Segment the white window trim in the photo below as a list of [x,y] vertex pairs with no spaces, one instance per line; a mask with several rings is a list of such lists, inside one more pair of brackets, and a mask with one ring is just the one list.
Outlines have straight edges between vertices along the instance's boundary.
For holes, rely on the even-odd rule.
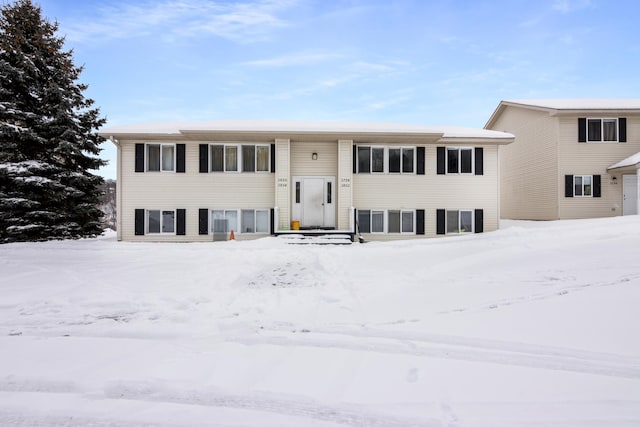
[[[573,191],[573,197],[582,198],[592,198],[593,196],[593,175],[574,175],[573,178],[573,183],[572,187]],[[576,184],[575,181],[577,177],[583,178],[582,179],[582,185],[581,183],[582,191],[582,195],[576,195],[575,192],[575,188]],[[584,179],[586,177],[590,178],[591,184],[590,183],[591,189],[591,194],[587,195],[584,194],[584,186],[585,188]]]
[[[213,212],[216,211],[223,211],[226,220],[226,213],[229,212],[236,212],[236,218],[238,222],[238,223],[236,228],[240,228],[239,223],[241,218],[239,217],[240,213],[239,214],[240,209],[231,208],[233,209],[218,208],[214,208],[209,210],[209,234],[211,234],[215,233],[213,230],[214,226],[213,219]],[[232,231],[233,229],[235,235],[235,233],[240,233],[240,230],[238,230],[231,228],[228,232]]]
[[[147,142],[145,145],[145,150],[144,154],[145,160],[145,172],[152,173],[175,173],[177,165],[177,143]],[[153,145],[159,145],[160,147],[159,162],[160,160],[160,170],[156,171],[149,170],[149,156],[148,152],[149,146]],[[169,146],[173,147],[173,170],[163,170],[163,151],[165,146]]]
[[[176,209],[145,209],[145,234],[152,235],[176,235],[177,219],[177,213]],[[160,232],[153,232],[149,231],[149,211],[160,211]],[[162,212],[173,212],[173,232],[163,232],[163,217]]]
[[[209,143],[208,158],[208,168],[210,173],[250,173],[269,174],[272,168],[271,161],[271,143],[240,142],[222,142]],[[254,160],[255,170],[251,171],[243,171],[243,153],[242,146],[251,145],[255,147],[254,154]],[[212,153],[212,147],[223,145],[223,171],[212,171],[211,157]],[[226,147],[236,147],[237,153],[237,170],[233,171],[227,170],[226,153]],[[258,159],[258,147],[267,147],[268,156],[267,169],[263,171],[257,171]]]
[[[445,226],[446,234],[453,235],[472,234],[475,230],[475,226],[474,209],[459,208],[461,209],[445,209]],[[452,211],[458,211],[457,222],[457,231],[453,232],[448,232],[448,213]],[[461,220],[461,212],[469,212],[471,215],[471,231],[462,231]]]
[[[225,211],[225,218],[227,212],[234,211],[236,212],[237,224],[237,229],[238,230],[234,229],[234,234],[244,234],[251,235],[255,234],[262,235],[266,235],[270,233],[270,222],[269,224],[270,209],[266,208],[213,208],[209,210],[209,220],[212,224],[209,224],[209,234],[213,234],[213,226],[212,219],[213,211]],[[256,230],[257,212],[265,212],[267,216],[268,223],[267,224],[267,231],[263,231],[245,232],[242,231],[242,211],[254,211],[254,220],[253,229]]]
[[[365,234],[387,235],[416,235],[416,210],[412,209],[377,209],[373,208],[369,209],[363,209],[358,210],[361,211],[369,210],[369,217],[370,231]],[[389,232],[389,211],[398,211],[400,214],[400,232]],[[373,217],[374,212],[383,212],[383,231],[372,231]],[[412,213],[412,232],[403,232],[403,213]]]
[[[446,153],[445,159],[446,175],[462,175],[466,176],[475,174],[475,147],[466,147],[446,146]],[[462,161],[461,160],[461,152],[465,150],[471,151],[471,172],[461,172]],[[455,172],[450,172],[449,169],[448,154],[450,150],[452,151],[457,150],[458,154],[458,170]]]
[[[586,117],[586,142],[589,143],[619,143],[619,125],[617,117]],[[589,140],[589,120],[599,120],[601,123],[600,136],[601,140]],[[614,140],[604,140],[604,120],[611,120],[615,121],[615,125],[616,139]]]

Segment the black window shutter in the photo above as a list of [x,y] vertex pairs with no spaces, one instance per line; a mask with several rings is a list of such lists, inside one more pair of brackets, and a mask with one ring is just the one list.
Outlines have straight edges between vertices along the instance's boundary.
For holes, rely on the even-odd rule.
[[354,174],[357,173],[357,164],[358,160],[357,155],[357,147],[354,143],[353,148],[353,172]]
[[177,219],[176,234],[179,235],[185,235],[186,233],[186,210],[184,209],[177,209]]
[[446,211],[443,209],[437,209],[436,214],[437,214],[436,223],[436,233],[439,234],[446,234],[445,221],[446,215]]
[[446,172],[445,168],[446,148],[444,147],[437,147],[437,174],[445,174]]
[[276,220],[275,215],[275,210],[276,209],[272,208],[270,210],[270,234],[273,235],[274,235],[276,230],[275,223]]
[[209,148],[208,144],[200,144],[199,147],[199,172],[202,173],[207,173],[208,171],[208,158]]
[[144,172],[145,167],[144,166],[144,151],[145,145],[141,143],[137,143],[136,145],[135,143],[135,172]]
[[621,142],[627,142],[626,122],[626,118],[619,118],[618,121],[618,128],[619,126],[618,133],[618,141]]
[[475,223],[474,232],[477,233],[482,233],[483,231],[483,209],[475,209],[474,213],[475,219]]
[[185,173],[185,144],[177,144],[176,147],[176,162],[177,160],[176,171],[178,173]]
[[593,197],[601,197],[601,176],[599,175],[593,175]]
[[483,175],[483,148],[481,147],[476,147],[474,151],[475,153],[475,175]]
[[270,172],[275,174],[276,170],[276,145],[271,143],[270,148],[270,159],[271,167]]
[[573,175],[565,175],[565,197],[573,197],[573,191],[574,193],[573,186]]
[[423,209],[420,209],[416,210],[416,234],[419,235],[424,235],[425,233],[425,210]]
[[425,147],[417,147],[417,174],[420,175],[425,175]]
[[208,234],[208,219],[209,213],[208,209],[199,209],[199,233],[200,235],[204,235]]
[[135,235],[144,235],[145,211],[144,209],[135,209]]
[[578,142],[586,142],[586,133],[587,129],[586,118],[578,118]]

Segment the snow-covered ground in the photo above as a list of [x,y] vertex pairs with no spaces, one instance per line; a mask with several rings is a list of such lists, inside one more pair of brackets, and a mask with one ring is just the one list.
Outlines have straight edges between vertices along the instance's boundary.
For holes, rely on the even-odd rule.
[[442,239],[333,246],[290,246],[281,239],[269,238],[248,242],[148,244],[116,242],[113,234],[94,240],[0,245],[0,426],[313,426],[639,426],[640,417],[640,216],[606,219],[536,223],[504,221],[501,231]]

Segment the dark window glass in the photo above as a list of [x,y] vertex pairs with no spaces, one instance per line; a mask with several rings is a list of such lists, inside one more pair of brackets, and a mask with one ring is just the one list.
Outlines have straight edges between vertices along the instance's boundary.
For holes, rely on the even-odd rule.
[[402,212],[402,232],[409,233],[413,232],[413,212]]
[[400,211],[395,211],[391,210],[389,211],[388,212],[388,232],[391,233],[400,233]]
[[225,146],[225,171],[238,171],[238,151],[237,146]]
[[174,211],[162,211],[162,232],[165,233],[173,233],[174,231]]
[[401,169],[401,158],[400,154],[401,152],[400,148],[389,148],[389,173],[400,173]]
[[463,173],[471,173],[472,171],[472,150],[470,149],[461,149],[460,152],[460,172]]
[[459,231],[459,222],[458,224],[459,216],[459,211],[455,210],[450,210],[446,211],[447,233],[458,233]]
[[601,141],[602,137],[601,126],[602,123],[600,119],[588,119],[588,141]]
[[458,149],[448,149],[447,152],[447,172],[450,173],[457,173],[459,172],[458,165],[458,156],[459,152]]
[[582,196],[582,176],[575,176],[574,179],[574,195],[577,196]]
[[159,144],[148,144],[147,147],[147,171],[160,171],[160,153],[161,149]]
[[151,233],[160,233],[160,211],[156,210],[152,210],[154,211],[148,211],[148,232]]
[[370,147],[358,147],[358,173],[370,173]]
[[372,158],[372,165],[371,163],[372,172],[384,172],[384,148],[372,148],[371,150]]
[[241,210],[242,232],[245,233],[253,233],[255,225],[255,210]]
[[370,211],[368,210],[358,210],[358,227],[360,232],[363,233],[370,233]]
[[242,145],[242,166],[243,164],[242,172],[255,172],[255,145]]
[[405,173],[413,173],[414,157],[414,149],[412,148],[403,148],[402,151],[402,172]]
[[211,148],[211,171],[220,172],[224,171],[224,145],[212,145]]
[[331,182],[327,182],[327,203],[332,203],[332,184]]
[[300,188],[301,184],[298,180],[295,184],[295,203],[300,203]]
[[384,232],[384,212],[382,211],[372,211],[372,219],[371,228],[372,232],[376,232],[380,233]]

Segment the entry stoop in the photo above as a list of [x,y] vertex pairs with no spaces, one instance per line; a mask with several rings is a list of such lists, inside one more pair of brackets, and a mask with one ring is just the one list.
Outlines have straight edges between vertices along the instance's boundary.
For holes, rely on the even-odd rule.
[[354,233],[349,232],[330,230],[296,230],[294,231],[282,231],[275,233],[276,236],[285,240],[288,244],[309,245],[349,245],[353,243],[354,239]]

